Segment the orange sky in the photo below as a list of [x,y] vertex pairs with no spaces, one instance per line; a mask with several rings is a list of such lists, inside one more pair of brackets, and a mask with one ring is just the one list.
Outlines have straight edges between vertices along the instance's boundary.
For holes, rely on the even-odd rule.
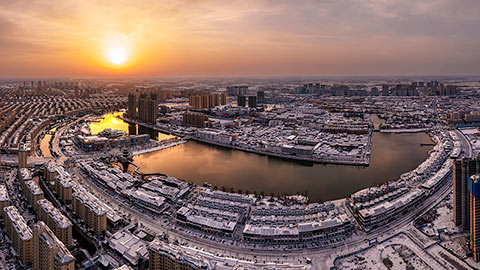
[[[80,1],[62,0],[14,1],[0,0],[0,77],[45,76],[50,77],[73,76],[179,76],[202,75],[212,76],[279,75],[440,75],[480,74],[480,1],[472,0],[347,0],[297,1],[269,0],[220,1],[206,0],[169,1],[153,0],[123,1]],[[117,67],[107,60],[108,48],[119,45],[128,48],[129,61]]]

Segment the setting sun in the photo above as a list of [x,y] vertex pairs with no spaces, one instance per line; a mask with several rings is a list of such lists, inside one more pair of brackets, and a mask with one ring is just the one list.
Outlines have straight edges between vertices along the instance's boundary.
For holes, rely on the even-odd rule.
[[128,53],[126,48],[121,46],[117,46],[109,49],[108,50],[108,60],[112,63],[116,65],[120,65],[126,62],[128,58]]

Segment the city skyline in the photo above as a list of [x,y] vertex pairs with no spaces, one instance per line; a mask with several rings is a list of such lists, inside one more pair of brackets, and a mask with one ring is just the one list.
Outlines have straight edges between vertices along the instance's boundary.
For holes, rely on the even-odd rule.
[[203,0],[101,0],[0,0],[0,228],[0,269],[213,270],[247,270],[454,269],[469,270],[480,269],[480,53],[480,0]]
[[287,1],[237,1],[226,4],[216,1],[184,1],[172,3],[145,0],[132,3],[125,1],[95,3],[91,1],[76,2],[72,1],[31,1],[0,2],[0,53],[1,59],[0,78],[36,77],[62,77],[75,76],[106,77],[233,76],[335,76],[394,75],[479,75],[480,57],[476,51],[480,42],[478,38],[480,20],[477,15],[480,8],[478,1],[430,1],[419,3],[415,1],[324,1],[320,3],[312,1],[295,2]]

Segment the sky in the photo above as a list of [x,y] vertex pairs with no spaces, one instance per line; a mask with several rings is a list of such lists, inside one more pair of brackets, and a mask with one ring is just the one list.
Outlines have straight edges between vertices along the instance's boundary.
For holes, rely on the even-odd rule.
[[[341,0],[293,1],[275,0],[179,0],[173,1],[151,0],[98,0],[39,0],[35,1],[17,0],[0,0],[0,77],[69,77],[137,76],[148,77],[181,76],[273,76],[412,75],[480,75],[480,0]],[[126,62],[110,59],[118,50]]]

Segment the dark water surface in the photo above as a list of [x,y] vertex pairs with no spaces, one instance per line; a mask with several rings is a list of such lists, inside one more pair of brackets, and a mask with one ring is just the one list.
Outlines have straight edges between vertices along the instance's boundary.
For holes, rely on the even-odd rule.
[[[220,189],[224,187],[230,189],[269,194],[273,193],[277,195],[288,194],[307,193],[311,200],[316,201],[334,200],[345,197],[361,189],[386,182],[387,176],[390,181],[397,179],[401,174],[413,169],[426,159],[432,146],[421,147],[420,143],[431,143],[430,137],[426,133],[403,134],[387,134],[375,132],[370,163],[369,167],[334,165],[328,165],[305,163],[276,158],[268,157],[191,141],[181,145],[151,153],[142,154],[134,157],[134,163],[140,167],[140,171],[147,173],[160,172],[201,185],[206,181]],[[149,134],[154,138],[160,140],[171,138],[172,136],[148,130],[142,127],[130,126],[116,117],[118,114],[108,114],[98,123],[91,123],[92,133],[97,133],[105,128],[117,129],[127,131],[131,134]],[[41,148],[47,152],[48,148],[48,141],[47,137],[41,142]],[[376,128],[382,120],[374,115],[373,118]]]
[[428,157],[428,152],[432,147],[421,147],[420,143],[431,143],[430,137],[426,133],[403,134],[387,134],[374,132],[373,145],[370,166],[366,167],[314,164],[302,163],[233,150],[191,141],[181,145],[167,149],[135,156],[134,163],[140,167],[140,171],[145,173],[160,172],[201,185],[206,182],[218,187],[233,188],[237,190],[269,194],[273,193],[277,195],[303,193],[307,192],[310,199],[314,201],[334,200],[345,197],[361,189],[386,182],[387,174],[390,181],[397,179],[400,175],[415,168]]

